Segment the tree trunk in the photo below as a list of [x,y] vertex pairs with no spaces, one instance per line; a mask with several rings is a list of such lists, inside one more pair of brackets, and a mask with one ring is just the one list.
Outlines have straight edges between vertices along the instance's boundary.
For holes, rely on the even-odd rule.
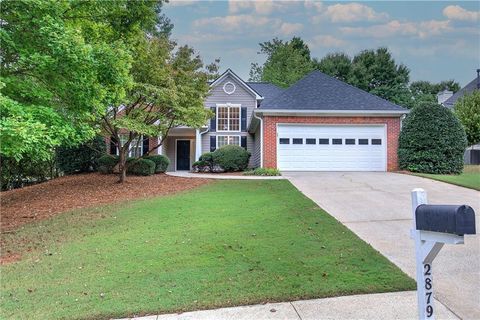
[[124,148],[120,148],[119,157],[119,183],[122,183],[126,181],[126,168],[127,170],[126,163],[126,157]]

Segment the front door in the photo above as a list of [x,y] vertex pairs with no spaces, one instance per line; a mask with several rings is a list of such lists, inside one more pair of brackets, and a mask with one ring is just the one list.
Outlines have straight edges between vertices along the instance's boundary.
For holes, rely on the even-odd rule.
[[177,140],[176,163],[176,170],[190,170],[190,141],[188,140]]

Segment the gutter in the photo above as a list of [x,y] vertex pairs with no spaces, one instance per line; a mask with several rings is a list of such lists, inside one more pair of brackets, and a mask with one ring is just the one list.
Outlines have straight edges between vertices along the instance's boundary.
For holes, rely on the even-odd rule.
[[292,115],[303,116],[307,115],[316,116],[376,116],[399,116],[407,114],[411,111],[409,110],[345,110],[303,110],[281,109],[255,109],[253,114],[276,115]]
[[257,116],[256,114],[258,109],[255,109],[253,113],[252,112],[252,116],[260,121],[260,167],[263,168],[263,120],[262,118]]

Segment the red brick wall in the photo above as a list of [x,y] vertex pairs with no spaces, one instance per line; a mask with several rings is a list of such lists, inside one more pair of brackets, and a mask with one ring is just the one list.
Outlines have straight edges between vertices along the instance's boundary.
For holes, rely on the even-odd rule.
[[310,124],[386,124],[387,128],[387,171],[393,171],[398,170],[398,159],[397,154],[398,144],[398,140],[400,132],[400,117],[310,117],[280,116],[265,116],[263,120],[264,129],[263,132],[263,165],[267,168],[277,168],[277,161],[276,157],[277,153],[276,147],[277,145],[277,131],[276,133],[277,124],[287,123]]

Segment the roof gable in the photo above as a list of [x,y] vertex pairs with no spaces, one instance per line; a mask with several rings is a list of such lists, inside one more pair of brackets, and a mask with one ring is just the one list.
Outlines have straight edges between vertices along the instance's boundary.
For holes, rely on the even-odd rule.
[[327,75],[319,71],[313,71],[271,100],[261,104],[260,109],[280,109],[303,110],[329,110],[382,111],[402,111],[406,109],[393,103]]
[[453,107],[457,100],[464,96],[465,94],[469,94],[475,90],[479,90],[478,85],[478,81],[480,80],[476,77],[464,87],[451,96],[451,97],[443,102],[443,105],[449,107]]
[[210,84],[211,88],[217,85],[223,81],[223,80],[229,76],[233,78],[249,92],[258,100],[262,100],[264,98],[259,93],[250,86],[237,75],[230,69],[227,69],[226,71]]

